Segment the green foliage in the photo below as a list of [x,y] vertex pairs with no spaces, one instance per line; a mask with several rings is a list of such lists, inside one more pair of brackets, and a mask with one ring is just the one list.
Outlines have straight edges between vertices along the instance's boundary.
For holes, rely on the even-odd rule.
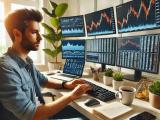
[[111,68],[107,68],[104,73],[105,76],[112,77],[113,75],[113,70]]
[[157,81],[154,81],[152,85],[149,86],[149,91],[152,92],[152,93],[160,96],[160,80],[155,80]]
[[117,72],[113,74],[113,79],[117,81],[123,81],[124,76],[121,72]]
[[42,23],[42,25],[44,28],[46,32],[46,34],[42,34],[42,35],[45,39],[53,48],[46,48],[42,50],[45,52],[45,53],[53,58],[56,58],[56,62],[58,62],[57,59],[58,55],[61,51],[61,40],[63,39],[60,26],[59,19],[62,15],[63,16],[66,11],[68,7],[68,4],[67,3],[63,3],[57,4],[54,2],[50,0],[49,1],[49,2],[52,8],[52,9],[50,12],[48,9],[43,7],[42,9],[44,13],[48,15],[50,18],[50,25],[46,24],[47,23]]

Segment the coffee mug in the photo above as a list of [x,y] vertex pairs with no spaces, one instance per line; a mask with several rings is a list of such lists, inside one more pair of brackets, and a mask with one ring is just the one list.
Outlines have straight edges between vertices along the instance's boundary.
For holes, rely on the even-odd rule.
[[135,96],[136,89],[134,87],[128,86],[121,86],[120,88],[119,86],[119,91],[115,94],[116,98],[118,98],[122,104],[129,105],[131,105]]

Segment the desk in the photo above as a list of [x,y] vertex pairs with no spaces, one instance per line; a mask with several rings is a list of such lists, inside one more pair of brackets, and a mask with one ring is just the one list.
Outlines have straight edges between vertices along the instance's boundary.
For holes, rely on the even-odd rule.
[[[135,98],[132,105],[130,106],[133,110],[127,113],[116,118],[115,120],[129,120],[129,118],[130,118],[141,112],[146,111],[150,112],[151,113],[157,117],[157,119],[155,120],[160,120],[160,110],[158,109],[153,108],[149,103],[150,102],[143,101]],[[73,107],[80,112],[86,116],[91,120],[104,120],[100,118],[99,118],[92,113],[92,111],[94,108],[102,106],[118,100],[115,100],[117,99],[108,102],[104,102],[100,101],[100,105],[98,105],[90,107],[85,106],[84,103],[88,98],[91,98],[91,96],[89,96],[85,94],[86,95],[84,95],[80,98],[76,100],[69,104]],[[64,95],[68,93],[70,91],[66,90],[61,90],[47,89],[43,89],[51,92],[52,92],[58,96]],[[84,78],[86,80],[94,83],[95,84],[107,89],[111,91],[116,92],[111,86],[107,86],[99,82],[93,81],[92,79]]]

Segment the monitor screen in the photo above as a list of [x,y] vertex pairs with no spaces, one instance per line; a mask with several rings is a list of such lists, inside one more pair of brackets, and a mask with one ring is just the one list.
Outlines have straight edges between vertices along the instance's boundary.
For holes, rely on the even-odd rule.
[[62,43],[62,58],[64,59],[73,58],[77,59],[75,58],[83,58],[84,60],[85,56],[85,40],[63,40]]
[[145,35],[143,36],[135,36],[130,37],[118,38],[118,42],[117,59],[117,66],[119,66],[133,69],[140,70],[145,72],[158,73],[159,69],[159,56],[160,52],[159,47],[160,43],[159,39],[159,35]]
[[86,61],[88,62],[92,62],[104,64],[111,65],[115,65],[116,49],[116,38],[99,38],[97,39],[91,39],[86,41]]
[[129,2],[128,2],[124,4],[120,5],[116,7],[117,19],[117,21],[118,33],[122,33],[129,32],[145,30],[151,29],[160,28],[160,4],[158,0],[134,0]]
[[60,24],[62,32],[62,35],[65,37],[78,37],[85,36],[85,35],[84,20],[83,15],[79,15],[81,16],[75,16],[65,17],[61,17],[60,20]]
[[91,13],[85,15],[86,26],[87,34],[88,36],[103,35],[112,34],[116,33],[115,22],[114,15],[114,11],[112,6],[111,8],[109,8],[102,10]]
[[63,73],[75,75],[80,76],[82,76],[83,72],[84,65],[85,63],[85,59],[66,59],[65,65],[64,66]]

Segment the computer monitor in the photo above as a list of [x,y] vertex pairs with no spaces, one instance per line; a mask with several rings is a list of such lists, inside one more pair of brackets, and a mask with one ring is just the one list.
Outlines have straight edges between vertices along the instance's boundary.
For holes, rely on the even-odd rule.
[[158,0],[134,0],[120,5],[118,6],[116,6],[117,24],[118,29],[118,33],[123,33],[128,32],[139,31],[153,29],[160,28],[160,1]]
[[138,80],[137,81],[141,79],[141,73],[142,71],[152,73],[158,73],[159,71],[159,64],[160,46],[160,42],[159,40],[160,36],[158,35],[145,35],[141,36],[134,36],[128,37],[118,38],[118,42],[117,57],[117,61],[116,65],[122,67],[136,70],[134,76],[126,79],[134,80]]
[[109,8],[98,11],[91,13],[85,15],[85,20],[87,32],[87,35],[90,36],[102,35],[115,34],[116,32],[115,24],[114,13],[113,7],[112,7],[110,8]]
[[63,40],[62,43],[62,58],[65,59],[72,59],[70,58],[75,59],[84,59],[85,57],[85,40]]
[[85,59],[66,59],[65,65],[64,66],[63,73],[74,75],[78,76],[82,76],[83,72],[84,65],[85,63]]
[[92,39],[86,40],[86,61],[89,62],[100,63],[102,65],[102,69],[106,68],[105,67],[105,65],[115,65],[116,49],[116,38],[100,38],[96,39]]
[[62,35],[65,37],[78,37],[85,36],[85,35],[84,20],[83,15],[79,15],[81,16],[76,16],[62,17],[60,19],[60,27],[61,25]]

